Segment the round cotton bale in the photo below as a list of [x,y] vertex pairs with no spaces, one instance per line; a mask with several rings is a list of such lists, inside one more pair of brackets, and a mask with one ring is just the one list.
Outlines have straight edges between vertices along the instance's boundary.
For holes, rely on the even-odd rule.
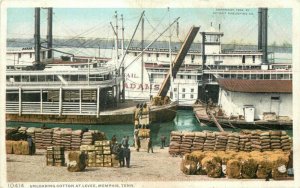
[[194,161],[190,160],[182,159],[181,163],[180,168],[183,173],[187,175],[194,175],[196,173],[197,167],[197,163]]
[[245,160],[244,159],[242,163],[241,174],[242,178],[250,179],[255,178],[257,169],[258,167],[257,163],[253,158],[249,158]]
[[83,171],[86,167],[86,155],[82,152],[76,152],[73,151],[69,152],[68,156],[69,162],[67,166],[68,166],[67,169],[70,172],[76,172]]
[[221,177],[222,173],[222,159],[219,157],[215,157],[210,156],[203,158],[203,160],[201,162],[202,169],[205,170],[206,174],[210,177],[217,178]]
[[241,170],[242,166],[240,161],[236,159],[232,159],[228,161],[226,165],[226,174],[228,178],[232,178],[239,179],[241,178]]
[[260,179],[266,179],[269,175],[270,177],[270,175],[272,171],[272,163],[266,159],[262,160],[257,161],[258,167],[257,165],[256,177]]
[[287,177],[287,162],[289,162],[285,159],[281,157],[279,157],[274,163],[273,161],[272,168],[272,176],[274,180],[281,179]]

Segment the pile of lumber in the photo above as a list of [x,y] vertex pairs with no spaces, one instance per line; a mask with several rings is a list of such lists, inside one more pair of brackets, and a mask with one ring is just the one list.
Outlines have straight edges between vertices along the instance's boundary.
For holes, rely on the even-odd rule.
[[191,148],[193,144],[193,142],[195,135],[193,132],[187,132],[183,133],[183,134],[180,146],[180,153],[185,154],[185,153],[189,153],[191,152]]
[[239,136],[239,151],[245,151],[250,152],[251,150],[251,143],[250,139],[251,135],[249,134],[244,133],[240,133]]
[[169,154],[175,156],[175,155],[179,155],[180,153],[180,147],[182,140],[182,133],[177,131],[173,131],[171,132],[170,141],[169,150]]
[[290,151],[292,148],[292,140],[285,131],[267,131],[255,130],[253,131],[243,130],[239,133],[225,132],[210,132],[206,131],[200,132],[188,132],[172,131],[170,137],[169,154],[173,156],[179,155],[183,155],[187,153],[191,153],[193,151],[243,151],[247,152],[254,151],[260,151],[258,152],[277,150]]
[[215,132],[207,132],[206,134],[206,138],[204,144],[203,151],[214,151],[216,142],[216,136]]
[[79,149],[81,144],[82,130],[74,130],[72,131],[71,144],[71,149],[73,150],[77,150]]
[[227,144],[228,140],[228,133],[226,132],[216,132],[216,142],[214,150],[217,151],[225,151],[226,149]]
[[286,152],[276,150],[278,151],[268,151],[264,152],[254,151],[249,152],[221,151],[195,151],[189,154],[185,154],[182,159],[181,163],[180,168],[183,173],[187,175],[206,175],[210,177],[216,178],[225,177],[236,179],[248,179],[259,178],[264,179],[268,177],[276,180],[283,179],[287,177],[287,165],[290,159],[291,152]]
[[42,148],[46,148],[52,146],[52,145],[53,129],[43,129],[41,133],[42,135],[41,134],[42,140]]
[[201,150],[202,152],[204,145],[204,144],[206,137],[206,133],[204,132],[195,132],[195,136],[193,140],[193,145],[192,143],[191,151],[197,151]]
[[35,133],[35,144],[37,149],[42,149],[43,147],[43,143],[42,130],[44,130],[40,128],[36,128],[35,131],[34,135]]
[[71,148],[71,141],[72,133],[72,129],[68,128],[63,128],[65,129],[61,129],[61,137],[62,145],[65,149],[66,150],[70,150]]
[[54,146],[62,146],[62,141],[61,136],[62,138],[61,133],[62,133],[60,128],[54,128],[53,131],[53,138],[52,136],[53,143],[52,141],[53,145]]
[[291,150],[292,146],[292,142],[291,138],[287,135],[286,131],[281,131],[281,148],[283,151],[287,151]]
[[227,148],[225,149],[235,151],[239,151],[239,134],[237,133],[232,133],[228,134],[228,139]]

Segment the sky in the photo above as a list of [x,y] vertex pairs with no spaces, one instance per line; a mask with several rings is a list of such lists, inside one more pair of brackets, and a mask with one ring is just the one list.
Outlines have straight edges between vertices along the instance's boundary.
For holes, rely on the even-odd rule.
[[[151,40],[158,36],[166,27],[178,17],[180,17],[177,37],[177,23],[171,29],[172,41],[177,42],[183,41],[190,28],[194,25],[200,27],[200,31],[206,31],[211,29],[211,24],[217,30],[220,23],[222,32],[224,32],[223,43],[230,43],[235,42],[247,44],[257,44],[257,28],[258,24],[257,9],[235,8],[231,9],[185,8],[173,8],[169,10],[166,8],[150,8],[148,9],[130,8],[53,8],[53,32],[54,38],[113,38],[113,30],[109,22],[116,23],[114,16],[117,10],[119,21],[119,29],[121,24],[120,15],[123,14],[125,31],[125,38],[130,39],[137,24],[140,16],[143,10],[145,11],[145,39]],[[292,9],[268,8],[268,44],[281,44],[284,42],[292,43]],[[7,13],[7,38],[33,38],[34,32],[34,8],[8,8]],[[47,9],[41,9],[41,33],[42,37],[46,35],[47,25]],[[169,40],[169,30],[159,40]],[[141,36],[140,26],[134,39],[140,40]],[[195,42],[199,42],[202,38],[198,35]]]

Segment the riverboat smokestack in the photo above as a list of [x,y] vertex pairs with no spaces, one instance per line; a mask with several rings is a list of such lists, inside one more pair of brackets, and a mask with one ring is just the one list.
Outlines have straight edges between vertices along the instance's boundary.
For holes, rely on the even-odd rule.
[[262,61],[263,59],[263,64],[268,64],[268,10],[267,8],[263,8],[262,11],[262,45],[263,57]]
[[48,59],[52,58],[52,45],[53,41],[52,30],[52,24],[53,10],[52,8],[48,8],[48,20],[47,35],[47,40],[48,56],[47,54]]
[[258,50],[262,50],[262,8],[259,8],[258,11]]
[[40,8],[35,8],[35,32],[34,36],[35,48],[35,62],[37,66],[38,68],[41,62],[40,61]]
[[262,64],[264,65],[268,65],[268,9],[266,8],[259,8],[258,11],[258,50],[261,50],[263,54],[262,59]]

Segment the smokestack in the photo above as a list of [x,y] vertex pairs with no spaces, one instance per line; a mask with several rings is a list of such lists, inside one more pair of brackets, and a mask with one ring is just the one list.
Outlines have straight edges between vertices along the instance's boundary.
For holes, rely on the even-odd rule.
[[40,8],[35,8],[35,32],[34,36],[35,48],[35,62],[38,67],[40,63]]
[[52,31],[52,22],[53,10],[52,8],[48,8],[48,20],[47,35],[47,40],[48,56],[47,55],[48,59],[52,58],[52,49],[51,51],[52,47],[53,40]]
[[262,8],[259,8],[258,11],[258,50],[262,50]]
[[266,8],[262,8],[262,46],[263,56],[262,63],[264,64],[268,64],[268,9]]

